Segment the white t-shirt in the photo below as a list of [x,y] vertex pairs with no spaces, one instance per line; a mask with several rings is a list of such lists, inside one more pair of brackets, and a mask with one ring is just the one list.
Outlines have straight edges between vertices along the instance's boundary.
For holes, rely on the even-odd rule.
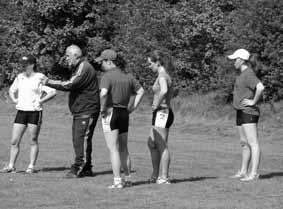
[[45,74],[35,72],[31,76],[27,77],[25,73],[20,73],[16,78],[10,88],[10,92],[14,93],[18,92],[18,103],[16,104],[16,108],[17,110],[28,111],[41,111],[43,106],[39,104],[39,101],[44,92],[48,94],[48,93],[55,92],[56,90],[52,88],[45,86],[44,87],[41,83],[41,79],[45,77]]

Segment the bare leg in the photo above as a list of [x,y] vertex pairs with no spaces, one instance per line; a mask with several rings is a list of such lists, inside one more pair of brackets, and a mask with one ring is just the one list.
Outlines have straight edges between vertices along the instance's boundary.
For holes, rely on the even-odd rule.
[[150,151],[152,164],[153,170],[153,172],[151,178],[156,179],[158,178],[159,174],[160,164],[161,158],[161,154],[158,149],[157,146],[153,132],[153,128],[151,128],[150,133],[150,135],[148,141],[148,146]]
[[9,163],[9,167],[12,168],[14,167],[20,150],[20,145],[21,139],[26,129],[26,125],[22,124],[14,123],[12,133],[11,145],[10,156]]
[[169,174],[170,157],[170,153],[167,145],[168,139],[169,129],[167,128],[159,128],[155,127],[155,132],[156,130],[158,134],[154,134],[155,139],[158,145],[158,148],[161,154],[161,177],[164,178],[168,178]]
[[110,157],[113,171],[114,177],[115,178],[120,178],[120,167],[121,165],[119,152],[118,135],[118,131],[117,129],[110,132],[104,132],[104,134],[107,146],[110,152]]
[[38,141],[38,137],[40,130],[40,125],[30,124],[28,124],[28,131],[30,135],[30,143],[31,147],[30,156],[30,163],[28,167],[31,168],[33,168],[35,165],[38,157],[39,149]]
[[252,159],[251,175],[254,175],[258,173],[258,170],[260,162],[261,153],[258,141],[257,126],[256,122],[251,124],[244,124],[242,125],[249,144],[251,148],[251,161]]
[[241,126],[238,126],[237,125],[240,138],[240,142],[242,149],[242,157],[240,173],[243,174],[247,174],[251,156],[251,152],[250,147],[247,140],[244,130],[245,129]]
[[131,171],[131,163],[128,148],[127,141],[128,143],[128,133],[121,133],[123,134],[119,134],[119,150],[121,162],[122,167],[124,171],[125,176],[129,176]]

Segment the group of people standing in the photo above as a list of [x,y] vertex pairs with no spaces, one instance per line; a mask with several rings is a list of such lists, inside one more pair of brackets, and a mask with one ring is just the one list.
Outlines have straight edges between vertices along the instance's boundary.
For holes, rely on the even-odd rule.
[[[26,169],[26,173],[33,173],[38,154],[38,139],[42,118],[42,104],[56,96],[56,90],[69,91],[69,107],[73,116],[72,137],[75,159],[70,170],[66,175],[67,179],[93,175],[92,168],[92,137],[99,116],[101,116],[103,130],[106,143],[109,150],[114,179],[113,184],[108,188],[121,188],[131,185],[131,162],[128,149],[129,116],[139,105],[144,94],[144,89],[132,74],[126,73],[124,58],[111,49],[104,50],[95,60],[102,68],[104,72],[99,84],[96,72],[92,66],[83,56],[81,49],[75,45],[71,45],[66,49],[65,60],[73,74],[68,81],[54,80],[50,79],[41,73],[37,72],[36,59],[31,55],[23,56],[21,61],[25,70],[17,76],[9,90],[9,94],[12,100],[16,105],[17,112],[13,127],[9,163],[1,171],[5,173],[16,172],[15,164],[19,151],[21,139],[27,127],[31,137],[30,163]],[[169,130],[174,120],[174,115],[170,104],[174,93],[173,84],[173,75],[174,69],[170,55],[155,49],[147,58],[148,67],[157,75],[152,88],[153,92],[152,113],[152,125],[147,142],[151,157],[153,171],[148,183],[170,184],[169,176],[170,154],[168,147],[168,140]],[[247,181],[258,178],[257,170],[259,165],[260,153],[257,136],[257,124],[259,116],[259,112],[256,105],[264,88],[251,68],[248,60],[250,55],[248,51],[241,49],[227,57],[235,60],[235,67],[242,72],[236,81],[234,89],[234,106],[237,111],[237,124],[243,149],[241,170],[232,177]],[[248,169],[251,158],[252,168],[248,175]],[[122,179],[121,170],[125,173]]]

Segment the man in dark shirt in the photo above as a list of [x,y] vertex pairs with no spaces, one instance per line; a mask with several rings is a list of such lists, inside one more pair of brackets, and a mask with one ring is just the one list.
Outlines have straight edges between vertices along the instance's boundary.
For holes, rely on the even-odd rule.
[[[70,170],[66,175],[67,178],[71,178],[87,176],[92,176],[93,174],[91,169],[92,165],[91,161],[92,145],[92,138],[94,130],[99,114],[100,107],[99,94],[99,89],[97,77],[95,70],[87,60],[83,59],[81,49],[75,45],[70,45],[66,50],[66,61],[70,70],[72,70],[72,76],[68,81],[52,80],[47,78],[42,81],[44,85],[63,91],[70,91],[69,98],[69,107],[73,117],[72,135],[74,151],[75,151],[75,161]],[[87,147],[83,147],[85,143]]]

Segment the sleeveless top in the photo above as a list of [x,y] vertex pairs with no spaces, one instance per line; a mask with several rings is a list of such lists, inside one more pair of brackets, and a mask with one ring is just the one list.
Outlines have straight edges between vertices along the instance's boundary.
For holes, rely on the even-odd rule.
[[152,87],[152,89],[154,93],[153,102],[153,104],[156,104],[157,102],[158,97],[160,93],[161,87],[160,88],[159,78],[165,78],[165,79],[167,83],[167,87],[168,89],[166,94],[162,100],[160,104],[160,107],[170,108],[171,105],[170,104],[171,99],[173,96],[173,82],[171,77],[167,73],[163,72],[159,74]]

